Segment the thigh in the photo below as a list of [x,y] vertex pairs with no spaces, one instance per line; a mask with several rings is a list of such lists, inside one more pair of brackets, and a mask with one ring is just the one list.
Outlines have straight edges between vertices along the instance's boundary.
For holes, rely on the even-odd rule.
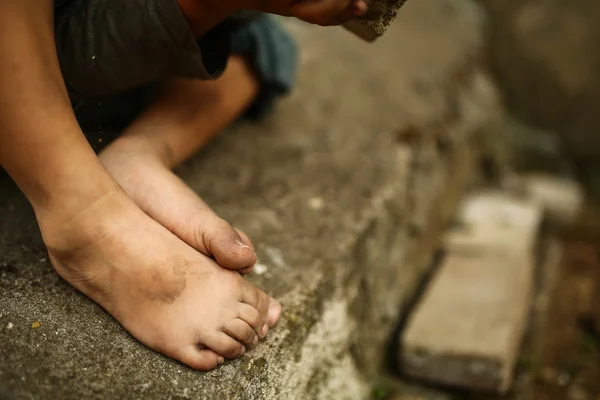
[[78,121],[93,147],[98,151],[115,137],[153,100],[157,85],[164,80],[175,77],[210,79],[220,76],[229,55],[229,28],[224,24],[215,28],[201,39],[196,40],[181,13],[175,0],[55,0],[55,25],[56,47],[61,68]]
[[57,52],[67,87],[74,98],[117,94],[172,77],[213,79],[222,73],[229,55],[229,33],[226,27],[219,25],[198,40],[194,36],[180,10],[176,0],[69,0],[55,8],[55,29]]

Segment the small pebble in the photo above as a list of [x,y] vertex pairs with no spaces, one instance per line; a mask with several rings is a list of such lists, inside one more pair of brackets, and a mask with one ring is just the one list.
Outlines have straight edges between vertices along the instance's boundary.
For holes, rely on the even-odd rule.
[[322,198],[318,197],[314,197],[310,199],[308,203],[309,207],[314,210],[318,210],[322,209],[324,205],[324,201]]
[[557,381],[559,386],[564,387],[565,387],[570,383],[571,379],[571,377],[569,373],[563,372],[558,376],[558,380]]
[[255,274],[260,275],[261,275],[267,272],[268,268],[266,265],[257,263],[256,265],[255,263],[254,270]]
[[14,326],[14,324],[10,322],[7,324],[7,329],[12,329]]

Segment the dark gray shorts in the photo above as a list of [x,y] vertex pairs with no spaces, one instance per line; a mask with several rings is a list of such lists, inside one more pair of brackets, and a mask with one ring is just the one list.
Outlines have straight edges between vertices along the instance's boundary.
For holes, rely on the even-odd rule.
[[84,131],[117,131],[127,124],[152,100],[157,84],[169,78],[214,79],[220,76],[232,52],[242,54],[248,58],[262,82],[262,90],[256,102],[249,111],[250,115],[259,116],[266,112],[276,97],[289,91],[294,81],[296,66],[296,47],[293,40],[272,17],[261,14],[249,14],[237,15],[217,26],[200,39],[196,39],[189,28],[175,0],[55,0],[55,28],[57,52],[63,74],[75,111]]

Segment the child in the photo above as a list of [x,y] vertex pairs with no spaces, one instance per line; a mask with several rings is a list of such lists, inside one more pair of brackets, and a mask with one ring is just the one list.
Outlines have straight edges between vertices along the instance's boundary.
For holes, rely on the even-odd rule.
[[[33,207],[53,265],[58,274],[112,314],[130,333],[149,347],[196,369],[207,370],[244,353],[247,347],[256,344],[278,320],[281,310],[279,303],[240,277],[251,270],[257,257],[247,236],[221,219],[170,170],[191,155],[245,111],[260,113],[273,97],[289,88],[293,74],[294,46],[284,33],[263,15],[240,16],[237,12],[247,10],[293,16],[322,25],[339,24],[366,11],[364,0],[78,0],[2,0],[0,10],[0,162],[24,192]],[[97,156],[81,132],[84,127],[125,125],[124,132]]]

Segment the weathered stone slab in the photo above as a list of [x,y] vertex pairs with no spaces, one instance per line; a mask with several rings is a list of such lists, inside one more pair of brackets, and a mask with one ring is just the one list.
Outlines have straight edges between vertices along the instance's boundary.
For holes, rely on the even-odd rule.
[[350,21],[344,25],[345,28],[354,33],[366,41],[371,42],[384,34],[396,17],[400,9],[407,0],[372,0],[368,2],[368,11],[366,15],[361,18]]
[[522,193],[527,196],[533,201],[538,203],[544,209],[545,215],[550,221],[564,225],[572,223],[580,216],[585,200],[585,195],[582,188],[579,183],[572,179],[552,175],[544,173],[529,173],[513,177],[506,185]]
[[447,234],[445,242],[446,247],[449,252],[490,252],[504,254],[508,254],[512,257],[524,256],[529,257],[533,255],[538,236],[538,232],[543,216],[543,208],[537,203],[498,191],[489,191],[475,194],[465,200],[459,212],[458,226]]
[[[478,62],[481,52],[481,23],[477,9],[470,1],[420,0],[399,17],[403,20],[372,46],[362,43],[341,29],[326,30],[294,22],[288,24],[303,48],[301,72],[295,94],[278,106],[275,114],[261,124],[242,124],[225,135],[177,172],[221,215],[248,233],[256,244],[263,273],[249,278],[281,301],[284,318],[265,341],[239,359],[208,373],[197,373],[142,346],[126,333],[110,316],[58,278],[49,265],[32,212],[16,188],[4,177],[0,184],[0,387],[17,398],[78,399],[361,399],[367,398],[369,377],[377,371],[401,304],[414,289],[424,269],[406,261],[419,243],[433,211],[449,208],[446,191],[459,189],[460,176],[468,175],[464,156],[474,135],[479,134],[499,111],[494,89]],[[398,132],[411,132],[412,141],[403,140]],[[448,6],[455,12],[448,18]]]
[[[547,337],[553,333],[548,330],[548,318],[554,312],[550,299],[555,290],[560,277],[560,266],[563,254],[561,244],[554,238],[543,237],[539,249],[541,263],[536,271],[536,289],[532,301],[532,305],[527,329],[522,346],[519,351],[519,363],[522,368],[517,368],[510,392],[501,398],[505,400],[536,400],[535,391],[538,385],[538,370],[535,366],[539,360],[543,359]],[[391,396],[395,400],[411,399],[430,400],[451,400],[456,399],[456,392],[449,390],[442,385],[431,386],[427,381],[422,380],[416,381],[406,376],[398,380],[391,381],[385,378],[378,386],[381,391],[391,392],[396,394],[398,398]],[[491,393],[472,393],[466,397],[481,400],[498,400],[497,394]]]
[[501,194],[489,192],[474,195],[465,202],[460,214],[462,225],[448,235],[447,246],[448,252],[435,277],[427,289],[420,304],[416,308],[401,338],[402,350],[400,357],[404,370],[408,375],[449,385],[503,392],[509,388],[520,344],[526,328],[534,280],[534,261],[535,241],[541,220],[540,208]]
[[471,255],[449,255],[427,293],[421,305],[417,308],[408,328],[402,339],[403,351],[401,360],[405,371],[408,375],[450,385],[503,392],[509,388],[520,344],[525,330],[533,281],[532,266],[520,258],[513,259],[495,255],[486,254],[477,256]]

